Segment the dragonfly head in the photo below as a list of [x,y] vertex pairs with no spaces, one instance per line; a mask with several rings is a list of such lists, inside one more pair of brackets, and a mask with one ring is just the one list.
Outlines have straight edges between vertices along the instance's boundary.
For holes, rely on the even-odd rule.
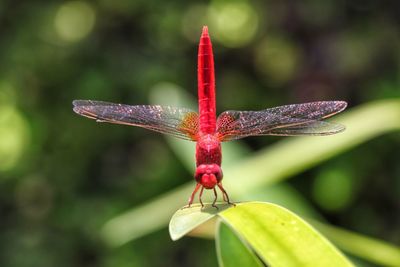
[[222,179],[223,175],[222,170],[220,166],[216,164],[202,164],[197,167],[195,174],[195,178],[197,182],[207,189],[211,189],[215,187]]

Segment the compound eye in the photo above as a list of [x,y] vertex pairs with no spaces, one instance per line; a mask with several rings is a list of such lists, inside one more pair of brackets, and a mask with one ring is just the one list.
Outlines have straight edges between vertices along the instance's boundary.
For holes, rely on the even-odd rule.
[[217,179],[214,174],[204,174],[201,178],[201,179],[200,183],[207,189],[211,189],[215,187],[215,186],[218,182]]
[[219,165],[215,164],[202,164],[197,167],[195,174],[195,178],[198,183],[202,183],[203,177],[204,175],[209,179],[208,177],[213,176],[217,183],[219,183],[222,179],[223,176],[222,171]]
[[214,174],[218,181],[219,183],[222,179],[223,175],[221,167],[216,164],[213,164],[210,166],[210,170],[211,169],[213,174]]

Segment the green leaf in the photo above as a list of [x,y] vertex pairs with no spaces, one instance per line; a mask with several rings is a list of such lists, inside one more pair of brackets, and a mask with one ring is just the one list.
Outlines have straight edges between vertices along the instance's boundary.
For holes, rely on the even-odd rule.
[[[307,223],[299,217],[291,212],[275,204],[256,202],[250,202],[248,203],[240,203],[233,207],[229,205],[218,204],[218,209],[209,206],[203,209],[199,206],[178,210],[171,219],[170,228],[171,239],[176,240],[195,229],[202,224],[218,215],[242,238],[237,237],[228,229],[220,228],[218,232],[217,245],[218,256],[225,266],[235,266],[235,265],[225,265],[227,260],[229,264],[232,257],[237,257],[228,252],[232,249],[239,249],[241,254],[249,254],[253,249],[263,261],[271,266],[315,266],[316,261],[319,266],[333,266],[337,267],[346,266],[353,266],[334,246]],[[249,261],[248,256],[243,261]],[[247,266],[239,264],[238,266]],[[240,239],[244,240],[243,244]]]
[[[334,244],[345,252],[347,252],[352,255],[367,260],[380,266],[389,266],[391,267],[400,266],[400,247],[394,245],[387,242],[356,233],[351,231],[332,226],[315,220],[307,219],[306,220]],[[210,220],[196,228],[196,232],[190,232],[189,235],[204,238],[211,238],[214,234],[214,230],[216,222],[212,220]]]
[[225,267],[235,267],[239,266],[244,267],[260,267],[264,266],[251,249],[246,243],[246,242],[241,240],[229,227],[223,223],[219,222],[218,225],[217,230],[216,247],[219,265]]
[[224,221],[228,224],[242,237],[247,241],[265,263],[273,267],[313,267],[318,266],[331,267],[354,266],[330,242],[321,235],[311,226],[299,217],[291,212],[275,204],[255,202],[249,203],[240,203],[234,208],[223,211],[219,214]]
[[228,204],[223,203],[223,204],[218,203],[217,205],[218,209],[207,204],[203,209],[200,204],[193,205],[189,208],[184,207],[178,210],[172,217],[170,221],[169,228],[170,235],[173,241],[177,240],[188,233],[193,230],[200,225],[209,220],[222,211],[233,206]]

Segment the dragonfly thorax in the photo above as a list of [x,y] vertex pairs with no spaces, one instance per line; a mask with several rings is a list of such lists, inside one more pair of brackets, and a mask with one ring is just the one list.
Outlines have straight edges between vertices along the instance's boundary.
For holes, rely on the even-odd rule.
[[195,177],[196,181],[200,184],[207,189],[211,189],[215,187],[217,184],[221,182],[223,175],[222,170],[220,166],[216,164],[201,164],[196,168]]
[[216,135],[207,134],[205,135],[201,135],[197,142],[196,147],[196,166],[198,166],[202,164],[214,164],[214,163],[220,166],[222,158],[221,153],[221,146],[220,142],[216,136]]

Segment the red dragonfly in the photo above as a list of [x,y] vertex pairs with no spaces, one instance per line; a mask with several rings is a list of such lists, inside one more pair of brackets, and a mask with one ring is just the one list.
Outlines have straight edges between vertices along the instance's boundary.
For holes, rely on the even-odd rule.
[[231,204],[229,197],[222,184],[223,173],[221,167],[221,142],[252,136],[268,135],[289,136],[312,135],[330,135],[343,131],[345,127],[337,123],[322,121],[344,110],[348,104],[343,101],[324,101],[287,105],[256,111],[225,111],[216,117],[216,107],[214,65],[212,46],[207,26],[203,26],[198,51],[198,113],[190,109],[155,105],[135,105],[135,106],[98,101],[86,100],[73,100],[73,110],[78,114],[102,122],[142,127],[151,130],[179,138],[196,142],[196,168],[194,176],[197,183],[188,201],[189,208],[199,190],[199,201],[203,207],[202,196],[204,188],[213,190],[215,197],[212,206],[216,207],[217,194],[216,187],[221,190],[224,201]]

